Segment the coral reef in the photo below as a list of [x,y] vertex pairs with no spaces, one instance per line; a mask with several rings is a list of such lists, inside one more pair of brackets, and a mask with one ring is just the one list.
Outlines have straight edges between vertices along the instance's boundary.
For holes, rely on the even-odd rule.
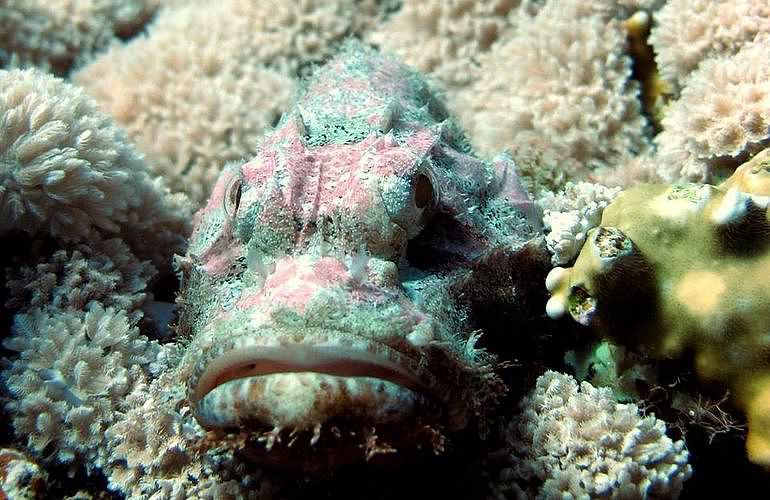
[[4,448],[0,450],[0,498],[7,499],[31,500],[44,498],[47,488],[48,474],[38,464],[23,453],[13,449]]
[[128,143],[124,134],[104,115],[97,111],[95,102],[80,89],[62,80],[33,69],[0,71],[0,121],[3,131],[0,144],[0,235],[13,229],[33,234],[46,234],[65,242],[85,241],[106,236],[121,236],[139,257],[152,259],[157,266],[166,269],[172,254],[183,250],[189,225],[189,210],[184,199],[170,196],[161,180],[151,178],[141,157]]
[[17,435],[26,439],[26,447],[40,456],[49,447],[56,451],[45,459],[71,465],[72,474],[80,465],[87,468],[100,467],[104,460],[103,435],[108,425],[120,416],[126,395],[146,378],[148,366],[155,358],[158,346],[148,341],[129,320],[125,312],[103,307],[96,302],[85,311],[50,309],[46,310],[36,309],[16,316],[11,335],[3,341],[3,347],[19,354],[0,375],[12,397],[5,408],[13,415],[13,426]]
[[724,55],[705,60],[688,79],[679,99],[669,105],[662,122],[664,129],[656,138],[659,175],[668,181],[683,180],[702,182],[712,182],[729,173],[753,154],[768,146],[770,138],[770,67],[766,62],[767,53],[770,48],[770,35],[765,35],[742,47],[737,53]]
[[543,221],[547,231],[546,240],[549,250],[552,254],[552,262],[556,265],[562,265],[567,263],[575,257],[583,246],[587,231],[599,225],[603,209],[609,204],[620,191],[620,188],[608,188],[601,185],[584,182],[573,183],[569,181],[559,193],[545,192],[538,200],[538,204],[543,210]]
[[[683,442],[667,436],[662,416],[687,438],[700,476],[693,486],[714,485],[709,462],[721,473],[734,467],[743,443],[734,444],[726,456],[700,443],[700,435],[744,429],[732,402],[747,415],[749,460],[770,468],[770,9],[766,1],[738,0],[0,0],[0,260],[5,276],[0,386],[8,448],[0,451],[0,495],[131,498],[676,498],[691,472]],[[425,76],[347,38],[359,38],[393,53]],[[601,340],[585,338],[585,327],[547,317],[569,316],[600,331]],[[573,368],[582,385],[549,369]],[[636,186],[639,181],[707,182]]]
[[600,226],[588,233],[586,242],[572,269],[556,268],[548,275],[547,286],[553,295],[547,306],[548,315],[555,318],[568,314],[581,324],[597,326],[603,333],[625,344],[641,348],[654,356],[672,358],[693,350],[696,371],[705,379],[718,380],[729,385],[739,404],[747,411],[749,430],[747,448],[750,459],[758,463],[770,464],[770,425],[767,420],[768,383],[770,370],[767,360],[767,328],[770,323],[770,287],[766,278],[770,263],[770,150],[764,150],[742,166],[720,187],[698,184],[644,185],[621,193],[604,211]]
[[204,202],[221,169],[228,161],[240,161],[253,156],[261,135],[274,124],[290,104],[295,86],[294,77],[306,67],[324,60],[344,38],[357,33],[374,22],[382,10],[374,0],[351,0],[284,2],[256,2],[248,0],[224,0],[213,5],[201,0],[172,5],[162,10],[143,36],[138,37],[123,45],[116,45],[73,76],[127,132],[130,138],[147,157],[156,175],[162,175],[175,190],[187,193],[198,207]]
[[[170,274],[172,254],[184,251],[191,215],[184,195],[171,195],[161,179],[150,177],[147,165],[109,118],[96,110],[95,102],[76,86],[35,69],[0,71],[0,160],[2,235],[7,243],[4,259],[7,307],[17,311],[10,333],[2,341],[7,357],[2,360],[3,409],[18,441],[45,466],[64,466],[71,475],[105,469],[111,451],[104,441],[105,431],[129,409],[127,395],[144,387],[156,373],[161,347],[141,333],[137,327],[152,296],[150,286],[158,276]],[[28,241],[29,247],[23,250],[14,243]]]
[[98,51],[106,48],[120,37],[134,34],[149,18],[162,0],[77,0],[50,2],[43,0],[5,0],[0,6],[0,68],[10,66],[35,66],[62,75],[72,68],[84,64]]
[[[457,94],[453,103],[474,144],[484,153],[510,148],[516,160],[530,149],[553,157],[551,166],[537,160],[534,172],[523,171],[528,175],[545,180],[545,187],[552,188],[567,179],[584,179],[592,172],[611,167],[647,150],[650,145],[645,120],[641,113],[638,82],[631,78],[631,60],[625,53],[626,35],[619,20],[613,18],[614,10],[602,3],[571,0],[567,2],[547,1],[532,17],[522,10],[513,35],[500,41],[478,59],[482,76]],[[549,184],[545,168],[558,169],[563,177]]]
[[609,388],[596,388],[585,381],[579,385],[568,375],[550,371],[539,377],[532,393],[521,401],[521,415],[512,421],[507,431],[511,455],[511,466],[503,472],[507,480],[515,484],[511,487],[515,492],[517,482],[522,485],[538,480],[544,482],[520,496],[542,498],[622,498],[626,499],[677,498],[692,472],[683,440],[673,442],[667,435],[664,422],[652,416],[640,416],[636,405],[616,403]]
[[367,35],[368,41],[395,54],[404,62],[439,79],[443,85],[449,88],[461,88],[483,75],[475,61],[478,56],[487,51],[505,33],[512,30],[511,14],[519,4],[519,0],[405,0],[401,8],[386,22]]
[[736,52],[754,39],[757,34],[770,32],[770,4],[763,0],[669,0],[655,15],[655,26],[652,30],[649,39],[656,53],[656,61],[661,77],[673,87],[671,91],[682,88],[702,61],[712,58],[728,56]]

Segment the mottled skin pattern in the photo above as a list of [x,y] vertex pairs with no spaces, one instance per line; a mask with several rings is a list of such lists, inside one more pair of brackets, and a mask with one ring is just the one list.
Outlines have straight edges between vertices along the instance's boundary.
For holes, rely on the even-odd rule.
[[312,450],[301,457],[331,463],[381,455],[412,447],[441,451],[449,434],[471,427],[478,430],[505,389],[494,372],[496,359],[474,347],[477,337],[450,292],[473,280],[474,267],[488,256],[518,253],[540,228],[537,214],[517,179],[513,163],[504,155],[490,163],[475,158],[464,138],[421,77],[394,60],[351,42],[338,57],[316,72],[296,104],[260,146],[256,157],[244,164],[228,166],[219,179],[206,206],[197,213],[188,254],[178,260],[181,282],[179,332],[191,339],[180,372],[188,387],[188,401],[198,422],[205,427],[250,435],[267,457],[283,462],[300,435]]

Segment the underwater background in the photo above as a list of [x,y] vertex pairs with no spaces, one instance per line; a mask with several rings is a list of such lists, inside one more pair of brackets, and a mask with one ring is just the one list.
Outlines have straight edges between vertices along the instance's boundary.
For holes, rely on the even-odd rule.
[[770,463],[770,3],[764,0],[134,0],[0,0],[0,341],[0,498],[248,498],[261,499],[346,498],[640,498],[765,497]]

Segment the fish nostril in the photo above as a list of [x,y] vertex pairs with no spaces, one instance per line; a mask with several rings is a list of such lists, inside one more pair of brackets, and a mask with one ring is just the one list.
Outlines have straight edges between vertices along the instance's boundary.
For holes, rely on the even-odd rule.
[[417,178],[415,184],[415,193],[414,197],[416,206],[421,209],[433,203],[434,197],[434,191],[430,180],[425,174],[420,174]]

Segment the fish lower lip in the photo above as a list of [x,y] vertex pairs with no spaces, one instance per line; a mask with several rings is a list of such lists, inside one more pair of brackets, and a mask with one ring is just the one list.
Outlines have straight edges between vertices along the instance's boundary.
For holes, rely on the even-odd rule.
[[196,406],[196,418],[205,428],[278,429],[308,430],[333,419],[345,419],[349,422],[367,422],[371,424],[382,424],[400,422],[422,412],[428,403],[422,395],[392,382],[370,377],[343,377],[311,372],[283,372],[231,380],[207,393]]
[[253,346],[230,351],[225,353],[208,363],[204,372],[198,379],[195,390],[190,397],[194,402],[216,387],[234,379],[279,373],[311,372],[344,377],[371,377],[389,381],[416,391],[424,389],[423,384],[416,374],[384,356],[366,351],[330,345],[315,345],[296,344],[285,346]]
[[[216,355],[200,363],[189,386],[188,399],[200,423],[207,427],[226,426],[241,418],[242,411],[244,419],[256,411],[280,413],[279,408],[265,408],[269,400],[279,392],[285,399],[298,398],[298,393],[303,393],[303,404],[325,392],[329,398],[343,398],[351,405],[363,404],[362,410],[368,405],[373,412],[377,405],[392,406],[393,410],[400,405],[409,406],[433,385],[432,377],[408,368],[417,362],[390,348],[378,344],[376,352],[346,346],[296,343],[285,345],[244,345],[220,351]],[[294,416],[273,419],[275,425],[296,424],[301,420]],[[327,401],[316,401],[315,405],[326,405]],[[216,413],[231,414],[221,419]],[[359,402],[353,397],[358,392]],[[285,422],[286,418],[297,422]]]

